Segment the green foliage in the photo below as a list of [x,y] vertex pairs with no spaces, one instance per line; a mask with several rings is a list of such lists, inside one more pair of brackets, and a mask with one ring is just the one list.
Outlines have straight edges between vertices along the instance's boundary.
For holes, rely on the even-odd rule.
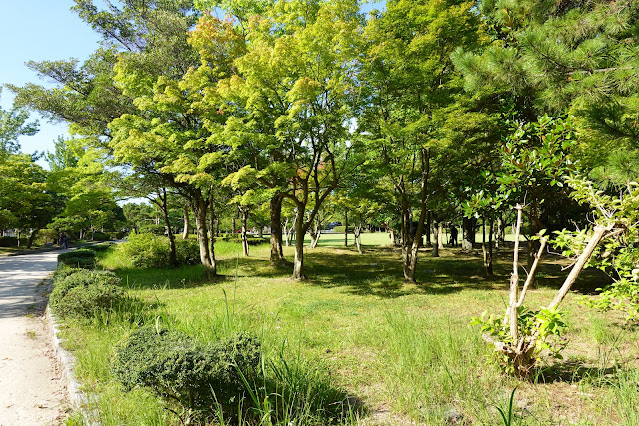
[[200,251],[199,244],[197,239],[190,238],[188,239],[176,239],[176,253],[178,265],[195,265],[200,263]]
[[[534,312],[521,305],[517,310],[517,316],[518,336],[525,339],[534,336],[536,345],[533,358],[537,359],[542,352],[548,351],[550,355],[558,359],[562,359],[561,351],[565,348],[566,342],[562,339],[566,326],[561,312],[554,309],[542,308]],[[481,326],[481,331],[494,337],[500,342],[515,348],[518,342],[513,342],[510,333],[508,321],[508,314],[507,310],[502,318],[491,313],[487,318],[485,311],[481,317],[475,317],[471,319],[471,324]],[[503,356],[506,368],[512,368],[511,361],[508,357]]]
[[149,233],[142,233],[138,234],[132,233],[128,236],[128,241],[122,243],[118,246],[117,250],[122,252],[126,257],[130,258],[135,266],[144,268],[161,267],[166,267],[169,263],[169,246],[166,240],[162,237]]
[[[0,108],[0,161],[12,154],[18,153],[19,149],[18,137],[22,135],[31,136],[37,133],[39,125],[37,121],[27,123],[29,116],[27,109],[17,107],[13,107],[10,111],[6,111]],[[0,96],[2,91],[0,87]]]
[[[227,242],[236,243],[241,243],[241,234],[227,234],[216,238],[216,240]],[[267,241],[263,238],[259,238],[258,236],[251,235],[247,235],[247,243],[252,246],[256,246],[264,243]]]
[[176,331],[159,330],[154,327],[145,327],[132,332],[125,341],[120,344],[113,359],[111,370],[114,376],[127,391],[140,387],[148,388],[165,402],[168,408],[178,412],[184,422],[210,420],[215,410],[220,407],[226,412],[236,409],[245,391],[245,380],[251,383],[258,379],[257,374],[261,347],[257,338],[241,334],[206,345],[201,344],[184,334]]
[[[604,311],[614,309],[624,312],[629,320],[636,320],[639,316],[639,248],[636,243],[639,238],[639,184],[629,182],[619,196],[609,194],[596,188],[591,182],[578,178],[572,178],[567,181],[573,191],[572,196],[579,202],[589,205],[593,210],[593,217],[598,225],[614,224],[614,228],[605,238],[590,258],[588,266],[595,267],[607,273],[613,281],[610,285],[596,289],[601,292],[597,297],[588,297],[584,299],[586,304]],[[576,231],[559,231],[554,241],[555,247],[561,250],[563,255],[574,258],[584,250],[588,239],[588,231],[585,229]]]
[[144,225],[139,227],[139,233],[144,234],[151,234],[159,236],[162,236],[166,234],[166,227],[163,225],[158,225],[150,224],[148,225]]
[[50,297],[50,304],[54,312],[61,317],[75,317],[90,318],[98,313],[112,309],[118,303],[127,298],[123,289],[117,286],[121,281],[111,272],[79,270],[67,270],[55,276],[53,291]]
[[74,267],[84,268],[91,269],[95,267],[96,263],[96,251],[89,249],[78,249],[69,252],[58,254],[58,262],[63,265]]
[[[335,226],[333,229],[335,233],[344,233],[346,229],[347,228],[343,225],[339,225],[341,226]],[[348,227],[348,232],[351,233],[353,232],[353,227],[351,226]]]
[[4,236],[0,237],[0,247],[13,247],[17,246],[18,241],[17,238],[18,237],[16,237]]
[[[131,233],[127,241],[118,245],[117,250],[131,260],[134,266],[144,268],[157,268],[168,267],[170,264],[169,259],[170,249],[168,237],[155,235],[150,233]],[[187,265],[196,264],[200,262],[199,246],[197,240],[193,239],[185,239],[187,240],[175,239],[177,261],[178,265]]]

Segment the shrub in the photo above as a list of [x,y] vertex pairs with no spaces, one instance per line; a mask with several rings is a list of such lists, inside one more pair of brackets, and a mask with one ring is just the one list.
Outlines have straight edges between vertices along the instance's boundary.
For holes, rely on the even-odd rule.
[[107,233],[96,231],[97,232],[93,232],[92,237],[93,240],[96,241],[106,241],[110,239],[110,237]]
[[118,302],[127,298],[124,290],[119,287],[120,279],[110,272],[100,271],[91,271],[80,269],[75,271],[71,270],[58,274],[54,281],[54,288],[50,297],[50,304],[55,313],[63,318],[67,316],[88,318],[103,310],[110,310]]
[[[344,233],[346,229],[347,228],[343,225],[339,226],[335,226],[332,230],[336,233]],[[353,232],[353,227],[351,226],[348,227],[348,232],[351,233]]]
[[183,265],[191,265],[200,263],[200,256],[199,245],[197,239],[190,238],[185,240],[180,239],[176,239],[176,252],[178,264]]
[[92,246],[92,248],[91,249],[96,252],[104,252],[116,246],[117,244],[113,242],[105,242]]
[[[217,241],[222,241],[241,244],[241,234],[227,234],[216,238]],[[266,243],[266,239],[250,235],[247,236],[247,241],[250,246],[255,246],[261,244]]]
[[150,233],[143,233],[137,234],[131,233],[128,238],[128,241],[123,243],[118,246],[118,250],[131,260],[134,266],[143,268],[164,267],[168,265],[169,261],[169,245],[167,239]]
[[192,421],[205,422],[211,418],[215,409],[221,406],[224,411],[230,412],[243,395],[245,388],[242,375],[250,381],[255,380],[260,357],[260,344],[257,338],[241,334],[207,345],[201,344],[179,332],[163,330],[157,330],[153,327],[145,327],[133,332],[117,349],[111,367],[112,374],[124,387],[127,391],[139,387],[149,388],[166,403],[168,408],[179,413],[183,423],[187,424]]
[[69,252],[58,254],[58,262],[63,265],[82,268],[91,269],[95,267],[95,263],[96,253],[94,250],[86,249],[78,249]]
[[0,247],[12,247],[17,246],[17,237],[6,236],[2,236],[1,238],[0,236]]
[[166,227],[163,225],[142,225],[144,226],[140,226],[138,230],[140,234],[153,234],[159,236],[164,236],[166,232]]

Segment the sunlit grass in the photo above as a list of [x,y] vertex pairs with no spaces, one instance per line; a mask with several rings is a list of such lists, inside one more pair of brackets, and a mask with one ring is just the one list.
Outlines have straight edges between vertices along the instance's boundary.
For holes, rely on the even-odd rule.
[[[510,269],[510,252],[497,253],[494,278],[484,278],[481,257],[444,249],[439,259],[421,252],[418,268],[418,286],[403,283],[398,250],[370,246],[359,256],[353,247],[320,247],[306,252],[305,260],[309,279],[301,283],[290,279],[290,270],[268,265],[269,245],[251,247],[251,257],[242,257],[240,244],[216,243],[219,277],[207,280],[200,265],[173,269],[136,269],[114,252],[105,253],[101,265],[115,271],[134,295],[144,301],[135,314],[117,313],[111,318],[98,318],[92,326],[76,324],[66,333],[68,344],[78,356],[78,371],[84,383],[99,395],[94,408],[100,413],[102,424],[173,424],[177,422],[144,392],[122,394],[111,380],[108,365],[115,344],[135,325],[156,321],[208,342],[241,330],[260,336],[268,359],[277,360],[281,355],[305,364],[330,382],[334,393],[344,389],[358,411],[343,422],[369,424],[443,424],[455,417],[471,424],[498,424],[497,406],[506,409],[512,389],[516,386],[516,414],[523,417],[523,424],[632,424],[638,418],[635,365],[627,362],[639,353],[636,331],[622,327],[604,314],[594,313],[578,305],[579,295],[569,295],[564,308],[570,328],[565,361],[546,360],[531,381],[523,383],[501,374],[489,348],[482,341],[477,329],[468,325],[471,318],[485,311],[502,312],[507,302],[507,286]],[[547,305],[563,277],[559,264],[543,265],[538,288],[530,292],[529,306]],[[600,276],[588,273],[576,287],[588,289],[600,284]],[[285,247],[286,258],[292,258],[292,247]]]

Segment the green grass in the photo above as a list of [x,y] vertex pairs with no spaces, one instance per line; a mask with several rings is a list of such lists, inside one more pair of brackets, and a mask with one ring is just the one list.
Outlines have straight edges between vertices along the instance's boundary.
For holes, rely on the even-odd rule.
[[[530,382],[521,382],[501,374],[489,348],[482,342],[478,330],[467,323],[485,310],[500,313],[506,303],[510,261],[509,253],[497,253],[494,278],[484,278],[481,257],[444,249],[440,258],[420,253],[416,286],[403,283],[399,255],[394,248],[375,247],[387,234],[362,234],[366,252],[359,256],[353,247],[320,247],[306,252],[305,263],[310,280],[299,282],[289,280],[290,270],[268,266],[269,245],[251,247],[251,256],[243,259],[239,243],[216,243],[216,254],[220,276],[207,280],[199,266],[170,269],[137,270],[114,252],[103,253],[102,265],[117,272],[131,293],[143,300],[134,313],[121,312],[86,323],[72,323],[65,333],[66,343],[78,357],[77,373],[94,396],[92,406],[102,424],[177,424],[177,420],[146,392],[121,393],[107,369],[116,344],[132,327],[157,321],[207,342],[238,331],[248,331],[261,337],[266,358],[274,364],[274,371],[294,364],[298,369],[287,373],[296,378],[296,393],[321,402],[344,397],[352,408],[342,423],[363,424],[444,424],[457,415],[469,424],[498,424],[501,420],[497,407],[507,412],[512,389],[516,386],[514,417],[524,424],[636,424],[639,414],[634,360],[639,353],[636,330],[621,326],[613,316],[592,312],[578,305],[579,294],[571,294],[563,307],[570,327],[565,361],[545,360]],[[530,293],[529,306],[548,303],[564,275],[559,262],[543,265],[538,288]],[[281,424],[322,424],[329,421],[308,399],[303,413],[290,413]],[[589,272],[576,286],[584,291],[601,285],[601,276]],[[339,245],[339,234],[323,241]],[[292,248],[286,248],[285,256],[292,259]],[[273,407],[262,407],[262,414]]]

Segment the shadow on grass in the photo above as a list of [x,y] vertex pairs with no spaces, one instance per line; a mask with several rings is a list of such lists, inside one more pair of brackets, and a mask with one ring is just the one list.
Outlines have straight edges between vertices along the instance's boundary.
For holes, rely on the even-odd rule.
[[572,384],[584,381],[595,382],[600,382],[604,381],[610,384],[618,371],[618,367],[594,367],[580,360],[564,360],[548,366],[540,367],[536,368],[531,375],[531,381],[538,383],[544,383],[563,382]]

